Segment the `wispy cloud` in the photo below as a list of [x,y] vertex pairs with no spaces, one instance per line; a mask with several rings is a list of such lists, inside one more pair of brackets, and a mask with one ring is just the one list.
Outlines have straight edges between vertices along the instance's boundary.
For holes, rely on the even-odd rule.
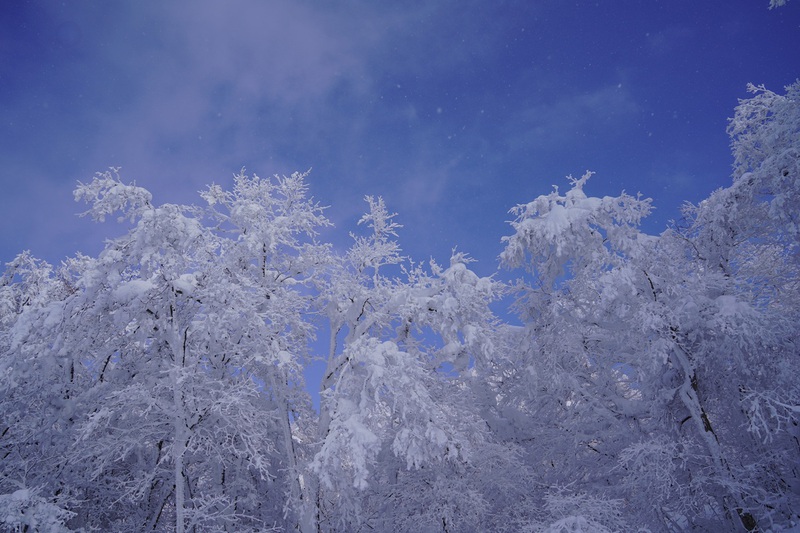
[[[745,57],[729,50],[753,42],[768,50],[773,32],[752,40],[730,39],[705,21],[685,24],[682,10],[670,8],[671,18],[653,18],[653,9],[643,5],[620,12],[605,6],[567,5],[562,2],[486,2],[479,0],[376,2],[365,0],[249,0],[173,2],[18,2],[0,21],[0,180],[20,186],[0,199],[4,226],[17,223],[41,198],[47,215],[15,232],[15,239],[0,235],[0,253],[7,255],[22,242],[30,242],[36,254],[61,257],[82,246],[46,234],[93,232],[88,221],[71,216],[82,208],[69,201],[74,183],[110,166],[121,166],[123,176],[153,190],[156,202],[197,202],[197,191],[213,180],[226,185],[241,166],[262,175],[312,169],[310,189],[345,235],[362,213],[364,194],[382,195],[406,225],[403,234],[424,256],[460,243],[467,252],[495,246],[509,207],[544,192],[563,175],[591,168],[604,178],[621,169],[612,187],[636,190],[645,158],[674,160],[678,144],[690,152],[688,166],[698,167],[694,138],[708,136],[693,122],[662,118],[667,111],[682,117],[708,113],[706,106],[722,105],[721,122],[735,103],[735,96],[721,103],[710,100],[729,69],[720,67],[712,77],[698,68],[718,65],[708,58]],[[742,15],[725,12],[712,18],[742,20]],[[721,157],[727,157],[723,123]],[[700,77],[706,92],[696,91]],[[785,73],[784,63],[771,68]]]
[[621,84],[607,85],[588,92],[580,92],[568,95],[556,101],[535,101],[531,103],[514,116],[510,127],[518,133],[511,139],[510,150],[530,150],[545,151],[566,146],[583,145],[588,138],[603,139],[604,142],[630,128],[635,122],[641,109],[625,86]]

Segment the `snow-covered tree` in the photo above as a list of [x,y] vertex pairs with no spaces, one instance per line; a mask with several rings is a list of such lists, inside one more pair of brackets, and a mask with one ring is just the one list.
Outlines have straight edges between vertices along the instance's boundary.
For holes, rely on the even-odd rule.
[[236,176],[233,192],[225,192],[218,186],[212,186],[202,194],[209,205],[208,217],[214,222],[217,233],[234,235],[236,240],[228,240],[221,253],[225,269],[247,293],[242,297],[251,303],[253,309],[240,308],[243,314],[256,317],[261,329],[259,339],[248,335],[247,341],[254,343],[250,351],[258,357],[247,365],[264,384],[275,413],[284,472],[287,477],[289,497],[286,507],[300,531],[312,531],[316,526],[316,499],[312,493],[313,476],[306,468],[308,450],[303,450],[297,439],[297,424],[309,426],[313,415],[303,376],[303,368],[309,361],[308,346],[315,333],[308,315],[313,306],[312,293],[321,283],[320,278],[333,260],[328,246],[317,243],[315,238],[320,228],[329,225],[321,207],[307,196],[306,174],[296,173],[291,176],[266,180],[241,174]]
[[[686,222],[658,236],[645,236],[635,227],[649,204],[625,195],[615,198],[587,198],[582,191],[588,176],[572,181],[573,189],[562,197],[557,191],[516,209],[515,234],[509,238],[502,259],[507,266],[528,268],[530,275],[516,304],[527,327],[520,343],[521,358],[506,387],[509,409],[505,415],[515,440],[529,440],[541,474],[552,485],[573,485],[592,494],[616,494],[633,505],[624,512],[643,525],[661,524],[665,529],[707,528],[746,529],[783,526],[796,521],[796,465],[797,388],[791,377],[797,373],[797,227],[798,98],[796,84],[783,97],[759,89],[755,98],[742,102],[730,126],[736,163],[733,186],[718,190],[698,206],[686,206]],[[763,440],[778,439],[765,446],[748,435],[747,427]],[[541,460],[566,447],[574,453]],[[658,484],[660,491],[641,490]]]
[[[65,458],[75,437],[75,429],[80,410],[77,401],[87,384],[71,354],[50,349],[54,341],[65,302],[76,290],[75,279],[88,262],[87,258],[79,257],[54,268],[24,252],[8,265],[0,281],[0,417],[0,495],[8,506],[7,525],[22,529],[29,527],[60,527],[72,513],[66,510],[76,503],[72,470]],[[32,331],[38,335],[26,335]]]
[[[579,179],[570,179],[572,188],[562,195],[558,190],[515,208],[514,235],[505,238],[506,247],[500,259],[507,268],[525,268],[529,278],[520,285],[516,308],[525,326],[519,334],[514,368],[503,377],[500,425],[507,438],[523,446],[539,481],[575,503],[570,513],[553,512],[547,520],[561,520],[573,516],[593,521],[591,510],[578,508],[611,491],[615,482],[614,457],[641,432],[638,420],[647,416],[647,404],[634,384],[640,367],[650,367],[644,345],[631,328],[637,309],[630,303],[637,298],[637,273],[629,262],[649,240],[637,230],[638,223],[650,210],[650,201],[628,195],[599,198],[587,196],[583,190],[592,174],[588,172]],[[539,491],[540,506],[553,507],[546,502],[547,491]],[[575,489],[594,495],[586,499]],[[615,528],[610,522],[602,527]]]
[[796,467],[798,388],[792,376],[799,372],[797,355],[799,310],[800,236],[797,217],[800,201],[800,82],[795,82],[782,96],[760,87],[747,87],[756,96],[741,101],[729,126],[734,157],[733,185],[718,190],[697,206],[686,206],[687,223],[680,236],[688,243],[686,254],[694,268],[715,282],[704,293],[714,304],[712,316],[703,317],[706,356],[695,363],[705,376],[696,386],[709,400],[708,427],[714,428],[715,440],[724,443],[724,460],[730,472],[731,493],[738,494],[739,504],[758,526],[770,528],[796,521],[798,471]]
[[[442,469],[456,472],[469,467],[475,447],[481,444],[485,431],[473,405],[469,405],[460,377],[493,359],[496,320],[488,305],[502,293],[498,283],[489,278],[480,278],[466,267],[470,260],[463,254],[455,253],[447,270],[431,262],[430,273],[417,264],[396,270],[396,278],[390,278],[379,268],[402,263],[395,230],[400,227],[386,209],[382,199],[366,198],[370,210],[360,221],[369,223],[372,234],[365,237],[354,236],[355,243],[331,274],[326,312],[330,322],[331,342],[321,392],[320,436],[323,444],[313,463],[320,477],[321,519],[332,526],[347,529],[362,521],[387,524],[386,519],[403,515],[408,509],[386,506],[404,496],[413,497],[414,472],[424,470],[429,483],[445,483],[430,496],[434,499],[448,492],[474,498],[479,491],[453,491],[442,477]],[[449,519],[434,513],[430,518],[439,527]],[[453,517],[445,530],[452,530],[463,517]],[[340,523],[324,516],[333,514]]]
[[299,365],[311,333],[301,314],[308,308],[307,281],[317,248],[304,238],[325,222],[318,207],[306,199],[302,174],[268,181],[238,175],[234,192],[223,194],[213,187],[206,195],[209,209],[170,205],[153,206],[149,191],[123,183],[110,171],[77,188],[76,197],[90,202],[89,214],[99,219],[116,212],[134,224],[127,234],[111,241],[96,260],[85,260],[68,293],[37,307],[34,303],[63,284],[23,255],[5,275],[20,277],[21,282],[4,287],[4,301],[10,305],[5,358],[29,357],[28,372],[38,360],[53,377],[48,390],[58,391],[53,422],[42,422],[41,432],[58,433],[48,427],[59,420],[68,421],[72,433],[57,450],[64,472],[45,480],[51,493],[58,493],[60,482],[76,493],[70,526],[121,531],[150,529],[259,531],[280,522],[284,514],[301,519],[300,479],[289,422],[310,405]]

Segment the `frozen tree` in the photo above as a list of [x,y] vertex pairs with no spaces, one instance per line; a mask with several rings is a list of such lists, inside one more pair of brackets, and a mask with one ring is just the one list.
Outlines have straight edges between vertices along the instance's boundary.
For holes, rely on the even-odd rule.
[[[380,199],[367,198],[370,211],[361,220],[369,223],[372,234],[365,237],[355,236],[353,246],[332,273],[326,310],[331,326],[331,342],[321,393],[320,436],[324,442],[313,463],[320,480],[321,513],[339,517],[340,523],[331,525],[349,530],[356,523],[389,524],[392,517],[417,516],[416,526],[407,530],[423,530],[432,526],[456,531],[463,516],[448,515],[449,505],[476,510],[475,503],[483,497],[478,489],[455,491],[449,478],[470,467],[476,447],[481,446],[486,432],[462,379],[472,370],[485,367],[493,357],[496,320],[488,305],[502,293],[498,283],[489,278],[480,278],[466,267],[470,260],[463,254],[455,252],[447,269],[431,262],[430,272],[415,264],[394,271],[405,279],[389,278],[380,267],[400,264],[402,260],[394,229],[399,227]],[[424,518],[407,504],[421,488],[416,483],[426,483],[427,488],[436,487],[430,498],[449,501]],[[405,500],[401,507],[389,504]]]
[[304,363],[308,363],[307,351],[309,342],[314,336],[313,326],[307,315],[312,309],[312,290],[321,284],[320,276],[327,271],[332,259],[328,246],[318,244],[314,239],[319,228],[329,225],[321,207],[307,197],[306,174],[295,173],[291,176],[267,180],[242,174],[236,176],[234,190],[229,193],[214,185],[203,193],[218,232],[232,232],[237,238],[222,251],[228,263],[226,267],[246,290],[263,327],[263,338],[255,340],[259,355],[257,375],[264,380],[276,413],[285,470],[288,474],[289,496],[287,506],[301,531],[313,531],[316,519],[316,498],[312,496],[313,475],[304,469],[306,461],[296,439],[296,424],[309,424],[312,417],[310,402],[302,374]]
[[[580,478],[583,490],[608,492],[614,484],[613,459],[641,430],[638,420],[648,417],[648,406],[634,385],[640,367],[649,368],[645,347],[629,327],[638,310],[630,304],[637,298],[637,274],[629,262],[649,240],[637,230],[637,224],[650,211],[649,201],[627,195],[597,198],[587,196],[583,190],[592,173],[586,173],[579,179],[570,179],[572,188],[562,195],[558,190],[512,210],[518,217],[512,224],[516,233],[505,239],[506,247],[500,259],[508,267],[523,267],[530,273],[529,281],[522,283],[516,306],[526,328],[519,333],[517,357],[513,369],[503,377],[501,423],[507,438],[524,446],[539,480],[551,488],[566,487]],[[583,516],[578,509],[571,515]]]
[[[641,234],[635,226],[648,209],[648,203],[625,195],[615,198],[587,198],[582,191],[588,176],[572,181],[573,189],[562,197],[557,191],[516,209],[515,234],[509,238],[502,259],[507,266],[528,268],[532,278],[524,284],[517,306],[526,325],[520,344],[520,359],[505,386],[508,409],[504,412],[512,439],[530,442],[540,475],[552,485],[569,484],[580,478],[583,490],[619,495],[629,502],[639,501],[634,521],[675,530],[690,528],[754,529],[792,524],[796,502],[796,385],[789,376],[796,375],[797,265],[796,205],[798,122],[796,84],[784,97],[759,89],[755,98],[741,102],[730,128],[736,162],[733,186],[718,191],[698,206],[686,207],[686,223],[656,237]],[[745,433],[748,428],[771,445],[767,446]],[[566,448],[575,453],[552,456],[552,451]],[[660,491],[641,490],[658,484]],[[537,448],[544,435],[547,446]]]
[[[25,435],[25,441],[60,441],[60,445],[43,457],[58,456],[61,468],[40,483],[53,493],[75,492],[70,526],[120,531],[150,529],[259,531],[279,521],[284,514],[302,519],[300,479],[290,421],[307,414],[309,404],[299,364],[312,331],[302,317],[309,304],[304,287],[319,249],[308,239],[324,221],[318,207],[306,199],[303,175],[264,181],[239,175],[232,194],[210,188],[207,209],[172,205],[154,206],[147,190],[122,183],[114,173],[105,173],[77,189],[76,197],[90,202],[89,214],[99,219],[116,212],[134,224],[127,234],[110,242],[96,260],[85,259],[66,292],[57,275],[22,255],[3,278],[21,280],[4,286],[4,358],[28,357],[28,373],[39,363],[51,378],[55,399],[31,387],[32,405],[54,405],[31,420],[46,437]],[[6,438],[10,460],[32,444]],[[6,373],[6,399],[19,389],[21,377]],[[50,301],[37,304],[48,293]]]
[[[796,520],[798,472],[793,459],[797,457],[797,385],[791,377],[797,373],[798,281],[800,236],[797,215],[800,204],[800,82],[787,87],[786,95],[778,95],[761,87],[748,87],[755,97],[741,101],[729,126],[734,157],[733,185],[714,192],[705,202],[686,208],[688,223],[682,234],[691,247],[686,249],[694,267],[717,281],[705,292],[717,305],[717,313],[707,324],[713,328],[706,333],[713,357],[705,357],[696,363],[708,376],[697,386],[720,405],[709,416],[708,427],[718,426],[716,433],[728,432],[729,449],[724,457],[742,504],[754,521],[766,528]],[[742,428],[750,429],[750,438],[742,438]]]
[[86,511],[88,524],[119,530],[165,527],[161,524],[173,522],[176,531],[204,528],[259,528],[271,516],[263,502],[252,502],[252,491],[267,491],[273,468],[275,413],[262,394],[258,372],[277,359],[275,354],[263,354],[270,341],[269,328],[247,286],[237,276],[236,265],[221,265],[224,243],[185,207],[172,205],[152,206],[149,192],[120,182],[118,178],[107,173],[78,188],[75,196],[91,203],[89,213],[98,219],[118,209],[136,225],[128,234],[109,243],[94,267],[81,278],[81,291],[73,298],[68,331],[61,334],[65,346],[80,347],[83,367],[94,379],[95,403],[80,426],[80,444],[74,453],[76,461],[89,461],[93,466],[84,487],[94,504],[117,500],[117,505]]
[[[85,258],[71,259],[56,269],[25,252],[9,263],[0,281],[0,418],[0,492],[8,505],[9,518],[18,528],[31,527],[32,522],[49,517],[45,523],[62,523],[71,514],[65,510],[75,503],[71,470],[64,459],[75,436],[75,426],[78,410],[77,400],[85,386],[77,365],[69,354],[50,350],[64,303],[75,291],[75,277],[87,262]],[[41,334],[29,337],[25,331],[33,331]]]

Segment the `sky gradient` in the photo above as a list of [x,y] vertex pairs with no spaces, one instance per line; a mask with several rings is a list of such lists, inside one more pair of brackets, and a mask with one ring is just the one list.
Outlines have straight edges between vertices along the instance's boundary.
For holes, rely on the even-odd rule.
[[0,6],[0,259],[4,264],[25,248],[54,264],[78,251],[96,255],[106,239],[124,231],[112,219],[101,225],[75,215],[85,209],[71,199],[74,185],[109,167],[121,167],[121,176],[153,191],[155,203],[200,203],[197,192],[213,182],[229,188],[233,174],[243,167],[263,177],[310,169],[311,194],[324,206],[335,227],[322,236],[344,248],[365,206],[363,195],[382,195],[401,224],[400,242],[405,253],[420,261],[433,257],[445,264],[454,245],[479,260],[474,269],[484,275],[495,271],[511,207],[549,192],[554,183],[566,189],[565,175],[596,171],[586,190],[596,196],[639,192],[653,199],[656,210],[644,225],[649,232],[661,232],[683,201],[696,202],[730,181],[731,160],[726,125],[739,98],[747,98],[746,83],[762,84],[777,92],[800,77],[800,0],[770,11],[768,0],[529,1],[339,2],[230,0],[225,2],[17,1]]

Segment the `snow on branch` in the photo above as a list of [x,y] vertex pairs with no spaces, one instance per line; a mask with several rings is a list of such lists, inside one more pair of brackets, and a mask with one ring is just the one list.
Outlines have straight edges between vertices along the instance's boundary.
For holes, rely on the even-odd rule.
[[151,208],[152,195],[149,191],[134,184],[127,185],[121,181],[118,168],[112,168],[104,173],[97,173],[91,182],[86,184],[80,182],[74,192],[75,201],[82,201],[91,204],[91,208],[85,212],[81,216],[91,215],[92,219],[98,221],[104,221],[106,216],[117,212],[121,212],[120,221],[127,219],[133,221],[145,210]]

